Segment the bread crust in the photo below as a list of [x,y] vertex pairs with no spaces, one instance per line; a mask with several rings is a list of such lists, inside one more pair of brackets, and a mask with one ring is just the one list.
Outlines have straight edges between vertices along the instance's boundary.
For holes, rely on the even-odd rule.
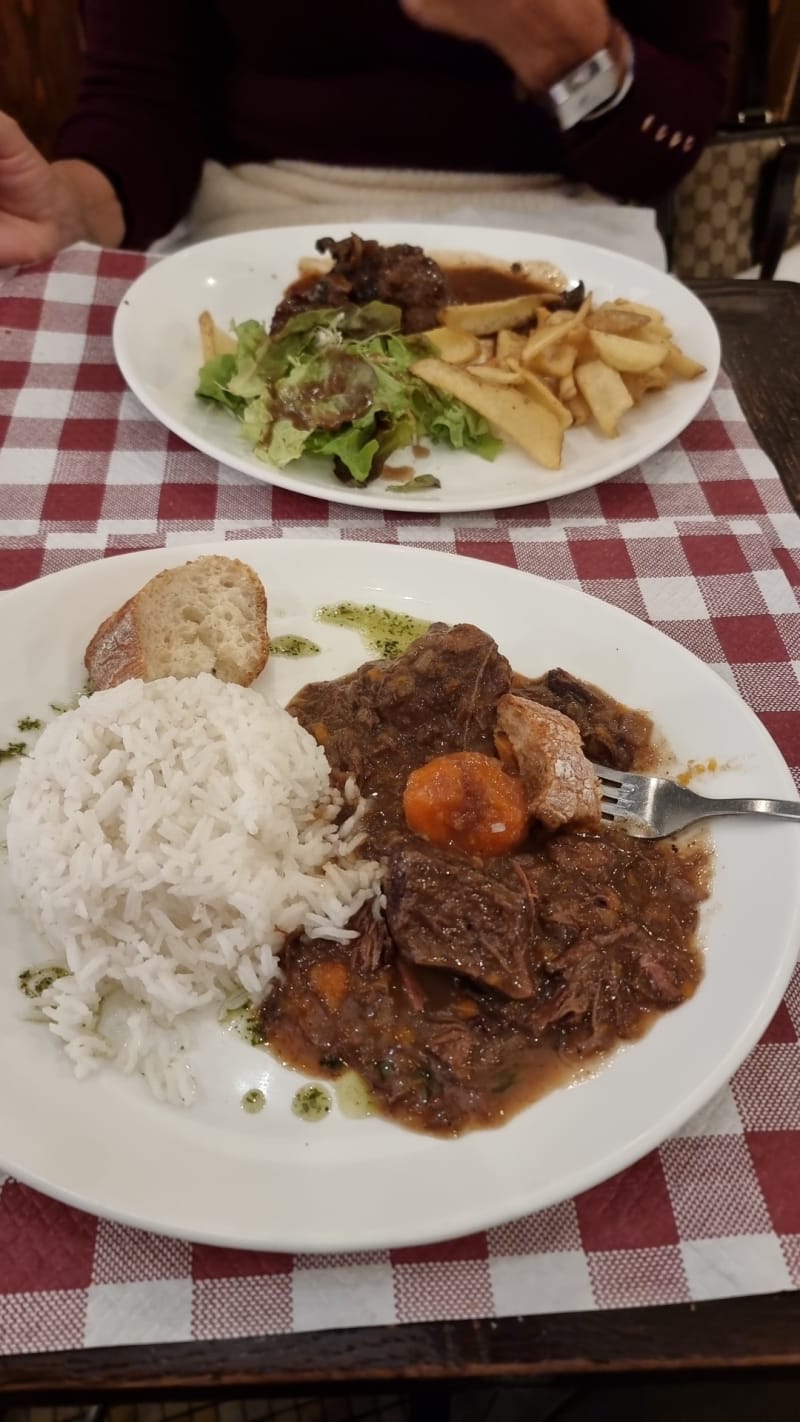
[[[155,665],[157,657],[164,661],[164,650],[148,644],[148,634],[144,625],[154,605],[180,593],[184,584],[190,597],[199,575],[211,585],[220,576],[235,578],[239,591],[246,590],[253,602],[250,632],[254,646],[231,675],[231,657],[220,640],[216,659],[213,648],[208,647],[207,658],[211,664],[204,668],[225,679],[248,687],[266,666],[269,652],[267,629],[267,598],[262,582],[253,569],[241,561],[217,555],[208,555],[159,573],[101,623],[86,648],[84,660],[91,691],[108,689],[130,679],[152,680],[158,676],[191,674],[181,670],[178,659],[172,668]],[[164,627],[164,640],[168,640],[172,628]]]

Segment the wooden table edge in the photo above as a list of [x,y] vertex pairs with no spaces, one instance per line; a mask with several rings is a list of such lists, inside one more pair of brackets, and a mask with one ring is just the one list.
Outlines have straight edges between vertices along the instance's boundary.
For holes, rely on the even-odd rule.
[[743,410],[759,444],[772,460],[795,510],[800,511],[800,402],[796,394],[797,374],[800,369],[800,284],[789,281],[731,280],[704,279],[688,283],[716,320],[722,343],[722,360]]
[[140,1400],[156,1395],[165,1400],[193,1394],[208,1397],[259,1392],[297,1393],[322,1389],[410,1389],[434,1384],[524,1382],[648,1375],[699,1375],[731,1370],[800,1371],[800,1293],[790,1292],[702,1303],[443,1323],[414,1324],[254,1337],[223,1341],[196,1341],[16,1355],[0,1359],[0,1397],[4,1403],[96,1401],[123,1396]]

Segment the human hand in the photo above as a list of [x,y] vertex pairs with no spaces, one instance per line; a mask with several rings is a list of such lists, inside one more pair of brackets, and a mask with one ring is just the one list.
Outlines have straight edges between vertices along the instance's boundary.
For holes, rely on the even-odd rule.
[[0,267],[37,262],[52,257],[68,240],[75,240],[67,233],[68,215],[64,193],[51,166],[26,137],[16,122],[9,116],[0,111]]
[[404,12],[418,24],[465,39],[483,43],[496,52],[531,91],[541,93],[608,43],[611,30],[611,21],[605,0],[399,0]]
[[50,164],[26,137],[14,119],[0,111],[0,267],[29,264],[47,260],[64,247],[81,240],[93,241],[101,245],[117,246],[124,236],[124,218],[115,190],[107,178],[91,164],[80,160],[63,160]]

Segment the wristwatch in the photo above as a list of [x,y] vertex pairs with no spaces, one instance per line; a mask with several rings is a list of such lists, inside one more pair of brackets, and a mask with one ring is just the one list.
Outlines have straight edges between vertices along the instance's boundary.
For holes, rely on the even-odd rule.
[[601,49],[553,85],[544,97],[545,104],[563,131],[568,131],[583,121],[600,117],[620,104],[631,88],[634,76],[632,44],[622,27],[614,21],[607,46]]

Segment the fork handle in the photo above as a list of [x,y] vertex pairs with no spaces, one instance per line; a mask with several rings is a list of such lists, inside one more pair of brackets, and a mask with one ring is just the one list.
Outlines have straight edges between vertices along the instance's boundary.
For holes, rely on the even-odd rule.
[[[762,814],[777,818],[792,820],[800,820],[800,802],[758,798],[746,798],[712,799],[709,796],[708,805],[699,809],[699,817],[703,818],[722,815],[742,815]],[[703,797],[697,797],[702,801]]]

